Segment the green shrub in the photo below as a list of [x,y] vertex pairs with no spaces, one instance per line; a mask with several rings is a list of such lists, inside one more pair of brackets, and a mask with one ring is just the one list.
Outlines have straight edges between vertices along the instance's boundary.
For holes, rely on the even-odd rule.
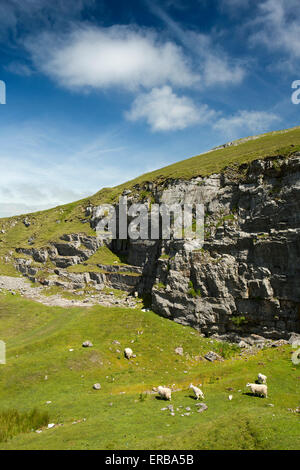
[[189,289],[188,294],[189,295],[195,298],[197,297],[201,297],[202,295],[200,290],[199,289],[195,290],[196,289],[193,288]]
[[217,342],[214,346],[214,351],[218,353],[220,355],[225,359],[227,359],[233,356],[237,353],[240,352],[240,349],[238,345],[230,343],[224,342]]
[[240,315],[242,316],[233,316],[231,319],[232,323],[236,326],[239,327],[247,323],[247,321],[245,317],[245,316]]

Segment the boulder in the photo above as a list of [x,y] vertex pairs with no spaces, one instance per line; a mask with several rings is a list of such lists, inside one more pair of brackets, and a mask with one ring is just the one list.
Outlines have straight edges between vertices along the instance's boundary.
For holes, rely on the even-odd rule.
[[211,362],[218,361],[224,361],[224,360],[220,355],[213,351],[208,352],[204,357],[206,357],[204,358]]

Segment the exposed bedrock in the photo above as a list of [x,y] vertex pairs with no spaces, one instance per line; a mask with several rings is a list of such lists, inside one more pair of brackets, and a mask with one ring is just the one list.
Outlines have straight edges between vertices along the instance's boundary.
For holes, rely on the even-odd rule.
[[[271,338],[287,338],[292,331],[300,332],[300,156],[296,154],[288,159],[277,157],[254,161],[248,165],[227,169],[224,173],[203,178],[198,177],[188,181],[170,181],[161,185],[151,183],[151,194],[156,203],[203,203],[205,207],[205,241],[202,248],[197,247],[197,241],[190,243],[182,241],[127,241],[126,250],[130,263],[143,267],[143,291],[152,293],[152,307],[157,313],[183,324],[190,325],[207,335],[216,334],[222,335],[234,332],[240,335],[252,333]],[[147,184],[137,190],[149,190]]]
[[[113,240],[110,244],[111,251],[127,257],[127,265],[97,265],[97,272],[89,272],[88,260],[101,245],[99,238],[82,234],[69,234],[43,248],[23,248],[18,250],[17,268],[24,274],[34,279],[41,264],[46,267],[48,262],[53,263],[55,274],[78,288],[91,283],[99,288],[108,287],[151,295],[153,310],[163,316],[185,325],[190,325],[206,335],[236,335],[241,337],[251,334],[259,335],[269,338],[288,338],[291,332],[300,332],[300,154],[286,158],[276,156],[229,168],[219,174],[185,180],[168,180],[161,182],[147,182],[126,191],[129,203],[145,201],[165,204],[202,203],[205,209],[205,236],[203,245],[197,240]],[[97,224],[97,207],[89,207],[91,225],[94,229]],[[83,265],[82,272],[72,273],[65,268],[77,264]],[[50,276],[44,283],[58,282]],[[87,264],[87,273],[83,268]]]

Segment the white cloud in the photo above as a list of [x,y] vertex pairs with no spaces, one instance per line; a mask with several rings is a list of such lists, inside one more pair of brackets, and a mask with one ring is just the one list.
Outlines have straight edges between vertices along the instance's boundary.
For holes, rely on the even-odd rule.
[[242,133],[251,133],[251,134],[267,132],[273,124],[280,121],[280,119],[276,114],[267,112],[259,111],[248,111],[242,110],[233,115],[229,117],[224,117],[216,121],[213,127],[216,130],[221,132],[229,138],[241,137]]
[[75,29],[69,34],[58,37],[48,32],[43,34],[39,37],[26,42],[27,49],[31,52],[36,67],[66,87],[71,88],[87,88],[91,87],[101,89],[116,86],[131,90],[141,87],[148,88],[169,84],[176,86],[191,86],[200,78],[192,72],[191,68],[180,47],[170,41],[162,42],[156,33],[143,29],[139,29],[126,26],[115,25],[107,28],[99,28],[88,26]]
[[129,120],[136,121],[143,118],[150,126],[153,131],[160,131],[181,130],[191,125],[198,123],[209,123],[215,113],[205,105],[196,107],[190,98],[184,96],[178,97],[168,85],[161,88],[155,88],[150,92],[139,95],[135,100],[130,111],[125,115]]

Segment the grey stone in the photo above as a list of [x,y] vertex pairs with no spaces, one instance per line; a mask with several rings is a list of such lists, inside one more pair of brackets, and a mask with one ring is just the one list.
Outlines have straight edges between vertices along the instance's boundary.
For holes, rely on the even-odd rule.
[[196,406],[198,407],[197,412],[200,413],[201,413],[207,410],[208,408],[208,406],[204,403],[197,403]]
[[224,359],[219,355],[215,352],[213,351],[211,351],[204,356],[205,358],[206,359],[211,362],[218,361],[224,361]]

